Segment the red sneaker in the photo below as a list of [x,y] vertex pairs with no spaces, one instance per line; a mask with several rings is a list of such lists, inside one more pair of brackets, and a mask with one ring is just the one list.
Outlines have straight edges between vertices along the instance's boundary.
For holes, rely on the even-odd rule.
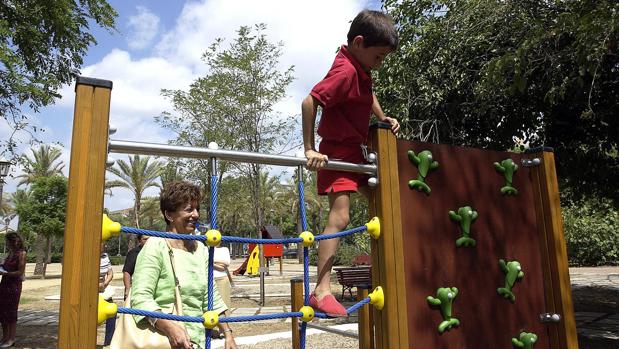
[[323,312],[329,316],[334,317],[344,317],[348,315],[346,310],[336,299],[332,294],[325,296],[319,301],[313,293],[310,296],[310,306],[317,312]]

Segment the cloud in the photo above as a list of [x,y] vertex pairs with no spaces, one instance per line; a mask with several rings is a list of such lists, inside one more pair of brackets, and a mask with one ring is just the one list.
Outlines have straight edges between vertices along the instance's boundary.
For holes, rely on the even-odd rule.
[[147,8],[143,6],[136,6],[137,14],[130,16],[128,21],[129,33],[126,40],[130,49],[141,50],[150,47],[151,43],[158,33],[160,20],[158,16],[153,13]]
[[[161,129],[152,119],[164,111],[173,111],[170,102],[161,96],[160,89],[187,89],[192,81],[205,73],[207,68],[200,57],[216,38],[226,38],[225,46],[236,37],[239,27],[263,23],[267,24],[266,38],[274,44],[281,41],[284,45],[280,62],[281,71],[294,64],[294,80],[287,90],[287,97],[274,107],[284,117],[299,117],[301,100],[309,93],[312,86],[325,75],[332,63],[337,48],[345,42],[350,20],[368,3],[364,0],[314,0],[311,5],[300,7],[299,2],[278,0],[251,1],[229,0],[209,0],[205,1],[188,1],[172,25],[164,24],[171,30],[161,31],[159,17],[147,8],[138,6],[137,13],[129,18],[128,27],[133,31],[128,34],[130,49],[145,49],[148,54],[139,58],[127,51],[111,46],[108,53],[98,62],[82,69],[82,76],[111,80],[113,84],[110,114],[110,123],[117,127],[118,133],[112,137],[117,139],[164,143],[176,136],[171,131]],[[132,198],[127,190],[116,189],[112,198],[106,196],[106,207],[114,210],[129,207]],[[68,115],[73,115],[74,97],[74,86],[66,86],[62,91],[63,99],[56,105]],[[126,159],[126,155],[112,154],[115,159]],[[70,137],[61,141],[69,148]]]

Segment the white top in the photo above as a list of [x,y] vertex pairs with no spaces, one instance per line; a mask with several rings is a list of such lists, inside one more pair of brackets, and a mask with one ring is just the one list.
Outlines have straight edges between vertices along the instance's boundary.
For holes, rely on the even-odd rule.
[[[230,265],[231,261],[230,252],[228,247],[215,247],[214,252],[214,263],[218,263],[223,264],[227,267]],[[218,278],[227,276],[226,271],[220,271],[214,268],[213,273],[214,278]]]

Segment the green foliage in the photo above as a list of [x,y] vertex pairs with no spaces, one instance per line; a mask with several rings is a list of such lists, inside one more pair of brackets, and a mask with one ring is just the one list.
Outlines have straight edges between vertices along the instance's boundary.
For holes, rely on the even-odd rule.
[[563,208],[564,227],[570,265],[578,266],[619,265],[619,213],[609,200],[599,199],[589,199],[574,202]]
[[162,162],[153,160],[150,156],[143,156],[135,155],[129,158],[129,162],[122,160],[116,161],[114,167],[108,168],[108,171],[120,179],[107,181],[105,185],[107,189],[118,187],[130,190],[134,196],[134,227],[140,228],[140,218],[142,202],[142,198],[145,190],[151,187],[160,187],[158,180],[163,171],[163,166]]
[[80,67],[89,46],[97,43],[89,28],[94,22],[101,27],[110,30],[114,28],[117,12],[104,0],[50,1],[27,0],[3,1],[0,5],[0,77],[0,115],[14,131],[9,138],[0,142],[0,146],[12,152],[17,145],[16,134],[21,131],[37,132],[38,128],[29,124],[27,115],[19,110],[24,104],[36,112],[41,107],[47,106],[60,96],[58,92],[61,86],[72,82]]
[[18,186],[32,183],[33,180],[40,177],[48,177],[54,175],[62,175],[62,170],[65,166],[63,162],[59,160],[62,154],[61,149],[47,145],[41,145],[37,148],[32,150],[33,157],[31,158],[27,155],[23,155],[18,159],[25,173],[15,177],[20,179]]
[[125,256],[109,256],[111,264],[114,265],[123,265],[125,260]]
[[67,203],[67,179],[62,176],[55,175],[50,177],[40,177],[35,179],[31,185],[30,194],[26,200],[17,205],[17,212],[19,215],[19,230],[22,234],[27,235],[41,234],[46,237],[55,237],[62,236],[64,232],[64,226]]
[[376,79],[377,93],[386,112],[401,119],[403,138],[502,150],[511,148],[516,144],[544,145],[554,147],[557,161],[557,170],[565,185],[574,189],[571,193],[575,199],[588,195],[599,195],[619,201],[619,183],[615,175],[619,170],[619,125],[617,97],[619,93],[619,2],[606,0],[568,0],[546,1],[431,0],[413,1],[383,0],[384,7],[395,17],[402,44],[400,48],[386,60]]
[[[344,241],[340,241],[335,257],[334,266],[342,265],[343,266],[352,266],[353,261],[358,255],[367,253],[355,245],[348,243]],[[310,250],[310,265],[317,265],[318,259],[318,249],[317,248]]]
[[[162,90],[162,95],[170,99],[175,109],[175,113],[165,112],[156,119],[160,125],[174,131],[179,136],[171,143],[205,147],[210,142],[217,142],[220,148],[273,154],[276,150],[283,151],[292,132],[292,122],[290,118],[283,118],[274,111],[274,105],[284,98],[286,88],[292,80],[293,66],[280,72],[279,61],[282,45],[269,42],[264,32],[267,27],[262,23],[252,28],[244,26],[239,29],[237,37],[233,40],[228,48],[222,47],[223,39],[217,39],[206,51],[203,56],[206,67],[207,74],[195,80],[189,87],[189,91],[177,90]],[[219,183],[231,168],[237,173],[248,179],[247,184],[249,191],[254,231],[265,222],[265,208],[260,205],[265,200],[261,175],[263,164],[241,164],[221,162],[218,167]],[[188,160],[186,167],[190,169],[186,176],[206,188],[209,182],[207,161],[202,160]]]

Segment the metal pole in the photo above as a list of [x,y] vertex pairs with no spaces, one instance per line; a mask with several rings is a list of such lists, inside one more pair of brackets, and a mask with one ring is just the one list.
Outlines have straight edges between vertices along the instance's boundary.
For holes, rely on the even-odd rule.
[[[108,150],[117,153],[148,155],[178,157],[193,158],[210,158],[215,157],[221,160],[282,166],[304,166],[308,160],[304,157],[299,157],[229,150],[179,146],[173,145],[115,140],[110,140]],[[331,159],[325,167],[327,169],[368,174],[375,175],[377,170],[376,164],[355,164]]]
[[[4,181],[4,177],[0,177],[0,208],[2,207],[3,189]],[[5,220],[5,237],[8,232],[8,221]],[[6,254],[6,241],[5,239],[4,245],[4,249],[3,254]]]

